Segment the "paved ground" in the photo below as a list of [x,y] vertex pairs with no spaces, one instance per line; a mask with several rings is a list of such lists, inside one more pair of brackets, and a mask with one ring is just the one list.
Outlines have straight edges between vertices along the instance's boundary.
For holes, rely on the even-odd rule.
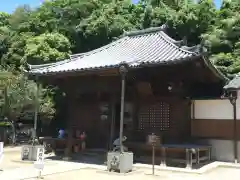
[[7,147],[9,148],[4,148],[4,155],[1,163],[0,164],[0,169],[11,169],[23,167],[30,166],[32,165],[29,163],[21,163],[20,158],[21,154],[20,153],[21,148],[19,147],[13,147],[15,148]]
[[[59,173],[51,175],[44,176],[44,180],[64,180],[68,179],[75,180],[84,179],[93,180],[97,178],[99,180],[113,180],[111,179],[118,180],[130,180],[134,179],[143,180],[153,180],[157,179],[164,180],[224,180],[228,179],[235,180],[239,180],[239,174],[240,174],[239,170],[228,169],[224,168],[220,168],[214,172],[204,175],[191,175],[179,173],[161,172],[157,172],[155,176],[145,174],[145,172],[140,170],[134,173],[127,175],[121,175],[113,173],[109,173],[98,170],[90,169],[85,169],[72,171],[63,173]],[[29,180],[34,180],[34,178],[33,178]]]
[[[89,180],[94,179],[103,180],[121,180],[128,180],[132,179],[145,180],[153,180],[157,179],[166,180],[224,180],[228,179],[235,180],[240,180],[240,169],[234,168],[228,168],[220,167],[202,175],[192,174],[180,172],[166,171],[160,170],[156,170],[156,176],[148,175],[151,174],[151,169],[141,168],[135,168],[134,172],[127,175],[120,175],[116,173],[110,173],[105,171],[106,167],[98,165],[92,165],[81,163],[66,162],[60,161],[54,161],[50,160],[46,161],[44,170],[43,175],[45,180],[64,180],[69,179],[74,180],[85,179]],[[0,169],[4,169],[0,174],[0,180],[34,180],[38,173],[34,168],[32,163],[26,162],[24,163],[20,161],[20,148],[9,148],[5,150],[4,159],[0,165]]]
[[214,170],[209,173],[206,174],[206,176],[207,176],[209,180],[228,180],[226,179],[233,180],[239,180],[240,178],[240,169],[238,168],[228,168],[220,167]]

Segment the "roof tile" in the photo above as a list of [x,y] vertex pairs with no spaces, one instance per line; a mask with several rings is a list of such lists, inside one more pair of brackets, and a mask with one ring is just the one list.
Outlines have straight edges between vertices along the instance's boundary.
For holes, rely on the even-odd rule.
[[29,73],[34,74],[41,74],[56,73],[76,71],[85,71],[91,69],[107,68],[112,67],[116,67],[122,63],[127,63],[131,67],[140,66],[144,64],[153,64],[174,62],[181,61],[184,59],[188,59],[194,56],[198,56],[200,51],[193,51],[194,48],[179,47],[179,41],[176,41],[171,38],[164,32],[162,28],[154,28],[132,33],[127,33],[119,39],[109,44],[95,50],[84,53],[74,55],[70,56],[70,59],[55,63],[39,66],[31,65]]

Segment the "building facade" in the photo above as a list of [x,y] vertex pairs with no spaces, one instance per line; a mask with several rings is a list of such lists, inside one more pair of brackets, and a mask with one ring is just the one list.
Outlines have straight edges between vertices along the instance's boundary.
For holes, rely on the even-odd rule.
[[[210,143],[213,147],[213,158],[221,160],[230,160],[230,155],[224,155],[226,150],[220,146],[231,141],[231,131],[226,128],[231,126],[231,110],[226,110],[230,104],[225,100],[196,100],[202,97],[215,98],[220,98],[223,93],[223,88],[227,79],[215,68],[198,47],[187,47],[182,44],[182,41],[175,41],[166,34],[164,28],[160,27],[127,33],[116,41],[100,48],[89,52],[73,55],[67,60],[55,63],[36,66],[30,66],[29,74],[35,78],[47,80],[53,84],[57,85],[65,91],[68,98],[68,105],[66,110],[67,116],[69,136],[67,142],[68,153],[70,152],[74,143],[75,133],[78,130],[87,132],[88,141],[86,145],[90,148],[109,148],[114,138],[119,135],[121,104],[121,89],[125,91],[124,107],[124,132],[132,143],[132,148],[136,150],[146,145],[146,138],[149,134],[154,133],[161,137],[161,142],[166,144],[173,143],[183,144],[188,142],[197,143]],[[126,78],[121,80],[121,74],[118,70],[124,65],[127,69]]]

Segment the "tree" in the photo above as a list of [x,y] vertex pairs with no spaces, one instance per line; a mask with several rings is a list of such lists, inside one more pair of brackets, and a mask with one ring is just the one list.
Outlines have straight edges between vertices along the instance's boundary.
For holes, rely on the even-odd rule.
[[72,51],[76,53],[80,52],[82,47],[78,47],[82,37],[77,32],[76,26],[85,18],[89,17],[94,11],[100,9],[103,4],[111,2],[113,0],[80,0],[82,1],[76,0],[56,0],[54,1],[46,1],[35,11],[31,13],[31,17],[29,23],[33,31],[39,35],[44,33],[48,33],[57,32],[62,34],[68,38],[72,45]]
[[239,56],[240,48],[240,17],[239,13],[240,1],[224,1],[222,6],[220,10],[218,11],[217,15],[217,19],[215,24],[210,26],[209,31],[202,35],[205,45],[208,49],[211,56],[210,57],[214,64],[223,72],[230,77],[239,72],[240,72],[240,60]]
[[22,74],[17,73],[15,74],[8,70],[1,69],[0,78],[0,100],[1,118],[7,119],[11,124],[13,132],[12,136],[13,144],[15,144],[16,136],[16,129],[15,125],[17,120],[22,118],[27,119],[33,120],[36,109],[39,113],[38,119],[39,117],[42,121],[46,119],[49,121],[53,118],[54,112],[55,114],[54,104],[52,100],[52,95],[49,94],[52,92],[47,89],[39,88],[35,82],[29,80]]
[[202,39],[201,40],[201,35],[207,31],[210,25],[215,23],[216,9],[212,1],[206,0],[202,0],[197,3],[188,4],[188,5],[182,7],[180,10],[176,11],[174,10],[168,11],[170,15],[168,16],[167,20],[167,24],[169,28],[169,33],[174,39],[178,39],[181,40],[185,38],[186,39],[189,46],[200,44]]
[[5,67],[10,66],[17,70],[20,70],[20,67],[25,64],[25,62],[23,58],[25,53],[24,48],[25,50],[26,42],[29,38],[30,38],[34,36],[34,35],[32,32],[20,33],[19,34],[13,31],[9,31],[10,36],[7,37],[7,45],[5,51],[2,55],[1,65]]
[[79,35],[83,36],[82,40],[81,51],[88,51],[97,48],[110,42],[115,38],[121,35],[124,31],[128,31],[140,27],[141,21],[141,16],[144,12],[144,8],[139,5],[135,5],[130,2],[132,1],[126,0],[114,2],[107,4],[105,4],[100,8],[96,10],[87,18],[83,19],[77,27]]
[[2,59],[3,55],[7,53],[9,47],[10,41],[9,43],[11,35],[11,31],[8,26],[0,26],[0,59]]
[[52,91],[49,89],[42,88],[41,85],[38,90],[39,94],[37,96],[37,84],[33,81],[29,80],[22,74],[16,73],[15,75],[12,71],[2,69],[0,75],[0,90],[1,88],[0,97],[0,101],[1,117],[8,117],[9,120],[16,120],[24,115],[26,119],[26,117],[33,119],[34,115],[35,107],[35,102],[38,101],[39,106],[39,110],[40,116],[38,117],[52,119],[55,112],[54,105],[51,97]]
[[20,6],[10,15],[9,20],[9,25],[11,29],[11,30],[16,31],[19,33],[23,32],[27,32],[31,31],[29,24],[30,16],[31,12],[31,8],[27,5],[22,5],[24,6]]
[[8,26],[9,25],[9,21],[10,15],[6,13],[2,12],[0,12],[0,27],[4,26]]
[[41,34],[41,35],[30,38],[27,40],[25,49],[24,53],[24,57],[25,61],[31,64],[37,64],[48,63],[57,61],[62,60],[68,57],[70,53],[70,51],[71,45],[69,41],[64,35],[57,33],[47,33],[45,34]]
[[145,2],[152,5],[154,7],[160,7],[164,8],[169,7],[176,10],[182,9],[180,8],[185,5],[192,4],[194,3],[194,0],[146,0],[143,2]]
[[3,54],[5,54],[7,51],[8,47],[8,43],[10,35],[9,22],[10,15],[9,14],[0,12],[0,59],[2,58]]

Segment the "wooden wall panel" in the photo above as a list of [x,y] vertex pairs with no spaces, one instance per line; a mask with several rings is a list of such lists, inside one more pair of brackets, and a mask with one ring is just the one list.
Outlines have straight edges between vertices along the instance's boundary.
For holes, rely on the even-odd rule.
[[191,120],[191,106],[189,102],[190,101],[184,100],[186,101],[177,101],[172,104],[171,113],[171,129],[168,135],[167,133],[168,138],[169,136],[169,141],[172,142],[177,141],[175,142],[187,141],[190,136],[191,132],[191,124],[190,126]]
[[[151,102],[143,101],[139,103],[140,107],[149,103],[151,104],[155,102],[165,102],[169,104],[170,106],[170,128],[163,131],[160,127],[157,131],[152,129],[148,129],[143,132],[150,134],[149,133],[155,132],[157,135],[161,136],[163,142],[166,143],[174,143],[187,141],[191,136],[191,107],[189,101],[185,100],[173,99],[168,99],[168,101],[165,99],[157,99],[156,97],[156,101]],[[139,121],[139,118],[138,121],[138,126],[141,125]],[[160,118],[159,121],[161,121]]]
[[[233,139],[234,120],[229,120],[219,119],[220,120],[213,119],[193,119],[195,120],[191,120],[191,133],[192,137],[208,138],[225,139]],[[238,139],[240,139],[240,120],[237,120],[237,131]]]
[[100,116],[101,115],[100,111],[99,102],[95,101],[97,102],[83,102],[75,105],[73,110],[74,114],[72,116],[72,127],[79,130],[84,131],[82,130],[86,131],[87,135],[87,143],[88,147],[93,148],[105,148],[107,145],[108,139],[108,135],[110,131],[108,127],[105,123],[105,122],[101,121]]

